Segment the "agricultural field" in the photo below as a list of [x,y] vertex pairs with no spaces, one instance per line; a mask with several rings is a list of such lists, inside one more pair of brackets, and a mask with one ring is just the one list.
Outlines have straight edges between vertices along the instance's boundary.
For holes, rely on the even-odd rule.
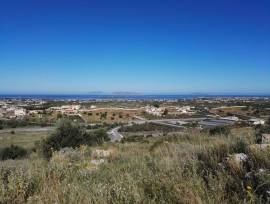
[[131,110],[133,109],[127,110],[127,109],[111,108],[109,109],[105,108],[101,108],[99,109],[84,111],[81,112],[82,118],[88,123],[127,123],[135,119],[133,117],[139,114],[140,114],[141,110],[140,109],[136,110],[137,109]]
[[227,116],[232,114],[247,115],[251,114],[253,112],[250,110],[245,106],[242,107],[238,106],[232,106],[230,107],[226,107],[214,108],[209,111],[212,113],[217,114],[221,116]]
[[22,128],[15,128],[8,131],[6,131],[0,130],[0,148],[8,147],[9,146],[14,145],[21,146],[28,149],[34,147],[35,143],[35,142],[40,141],[45,138],[49,135],[51,131],[50,130],[46,131],[26,131],[24,128],[22,131]]

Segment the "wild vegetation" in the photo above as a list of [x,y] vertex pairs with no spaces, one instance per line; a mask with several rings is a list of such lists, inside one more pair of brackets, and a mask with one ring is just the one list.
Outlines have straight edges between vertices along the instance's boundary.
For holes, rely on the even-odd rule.
[[[85,131],[74,124],[68,122],[60,125],[57,131],[48,138],[45,143],[61,144],[54,149],[49,160],[44,158],[38,151],[33,153],[27,158],[19,160],[8,160],[1,162],[0,175],[0,203],[265,203],[269,202],[270,176],[270,150],[266,148],[253,148],[256,140],[254,131],[250,129],[231,131],[228,135],[221,132],[211,135],[207,132],[192,130],[181,136],[170,136],[155,138],[145,138],[148,142],[140,143],[128,142],[115,144],[108,142],[84,145]],[[110,152],[107,156],[94,154],[98,149]],[[97,165],[91,161],[104,161]],[[67,145],[74,147],[67,149]]]
[[69,120],[64,119],[59,121],[56,131],[44,140],[41,145],[42,151],[45,156],[46,157],[50,157],[54,151],[60,150],[61,148],[68,147],[78,147],[83,144],[91,146],[101,144],[103,142],[108,140],[108,137],[105,130],[101,128],[96,130],[92,132],[86,132],[86,128],[85,128],[81,126],[77,123],[75,123]]

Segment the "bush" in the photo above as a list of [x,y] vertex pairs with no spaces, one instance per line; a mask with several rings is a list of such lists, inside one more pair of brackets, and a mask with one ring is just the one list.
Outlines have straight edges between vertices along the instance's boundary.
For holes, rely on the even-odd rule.
[[161,107],[160,106],[160,105],[158,101],[154,101],[152,104],[152,106],[156,107],[157,108]]
[[91,146],[100,144],[104,141],[108,140],[108,136],[105,130],[103,129],[99,129],[93,132],[87,133],[85,129],[85,127],[83,127],[78,124],[66,119],[59,121],[57,128],[54,133],[51,134],[48,138],[43,141],[42,147],[42,151],[45,157],[49,158],[54,150],[60,150],[61,148],[68,147],[78,147],[83,144]]
[[27,154],[27,150],[22,147],[18,146],[11,145],[10,147],[3,148],[0,152],[0,158],[1,160],[14,159],[22,158],[26,156]]
[[221,134],[226,135],[226,136],[230,134],[230,128],[227,126],[218,126],[213,128],[212,127],[209,131],[209,134],[212,135]]
[[236,153],[246,153],[248,149],[248,144],[245,140],[240,138],[241,139],[237,139],[236,143],[234,143],[231,147],[233,152]]

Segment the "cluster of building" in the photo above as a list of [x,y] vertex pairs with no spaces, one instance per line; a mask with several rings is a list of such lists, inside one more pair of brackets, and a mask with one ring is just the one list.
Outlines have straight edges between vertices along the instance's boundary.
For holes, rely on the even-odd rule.
[[165,107],[158,107],[160,108],[153,106],[146,106],[145,109],[146,112],[153,115],[158,116],[160,116],[165,113],[163,112],[166,110],[168,110],[169,113],[174,115],[181,114],[188,114],[190,115],[195,113],[194,107],[190,106],[174,107],[175,106]]
[[10,106],[6,104],[7,105],[2,105],[0,108],[0,117],[13,118],[17,118],[24,117],[27,113],[26,109],[20,107],[14,106]]
[[149,114],[155,115],[156,116],[160,116],[164,113],[165,109],[166,108],[161,107],[163,108],[152,106],[148,105],[150,106],[146,106],[145,108],[145,112]]
[[59,106],[51,107],[47,110],[51,111],[55,111],[60,113],[63,114],[69,115],[78,114],[79,110],[82,107],[79,105],[62,105],[64,106]]
[[188,106],[185,106],[181,107],[176,107],[176,111],[181,113],[182,114],[194,114],[195,113],[194,109],[195,107]]

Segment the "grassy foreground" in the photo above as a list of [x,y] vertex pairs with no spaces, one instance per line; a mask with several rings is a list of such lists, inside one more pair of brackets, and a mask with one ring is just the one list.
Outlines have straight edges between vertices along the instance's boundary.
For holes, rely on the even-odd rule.
[[[0,163],[0,203],[267,203],[270,180],[270,149],[259,150],[248,146],[254,142],[254,134],[251,130],[238,131],[227,136],[221,135],[209,136],[208,134],[192,131],[185,135],[179,136],[159,138],[149,138],[141,143],[123,143],[116,144],[106,143],[101,146],[95,147],[82,146],[74,150],[68,149],[65,153],[55,152],[49,161],[44,159],[38,153],[32,153],[30,158],[22,160],[8,160]],[[101,159],[100,156],[93,155],[94,149],[102,149],[110,151],[110,156],[103,158],[104,163],[98,166],[90,162],[94,159]],[[236,153],[245,153],[249,158],[245,161],[239,162],[229,158]]]

